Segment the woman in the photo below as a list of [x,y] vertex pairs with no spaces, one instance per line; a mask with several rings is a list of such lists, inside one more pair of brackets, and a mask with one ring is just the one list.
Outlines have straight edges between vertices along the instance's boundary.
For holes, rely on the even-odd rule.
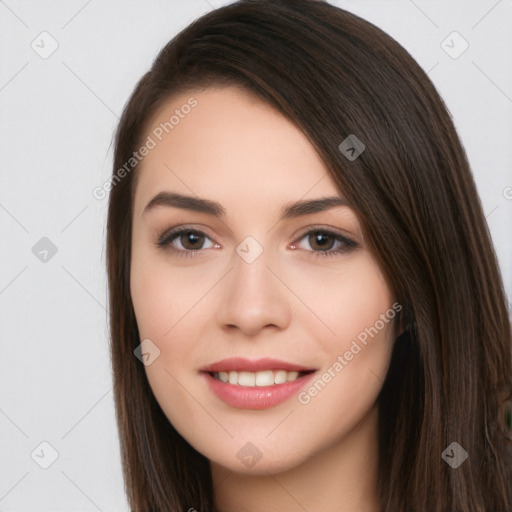
[[165,46],[130,98],[118,127],[108,215],[107,250],[115,399],[127,493],[132,510],[170,511],[295,510],[360,511],[512,511],[512,445],[508,418],[512,385],[511,331],[498,266],[467,159],[446,107],[427,76],[401,46],[374,25],[327,3],[309,0],[255,0],[238,2],[210,12],[187,27]]

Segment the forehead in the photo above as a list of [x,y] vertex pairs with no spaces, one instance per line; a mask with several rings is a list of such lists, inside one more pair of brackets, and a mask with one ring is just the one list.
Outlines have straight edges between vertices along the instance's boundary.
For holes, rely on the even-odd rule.
[[169,100],[153,117],[143,140],[150,136],[155,145],[142,160],[137,170],[139,174],[135,196],[135,212],[140,212],[152,197],[163,190],[180,191],[205,197],[212,197],[241,206],[256,205],[260,202],[283,202],[309,196],[340,195],[324,164],[303,132],[270,105],[234,86],[188,91]]

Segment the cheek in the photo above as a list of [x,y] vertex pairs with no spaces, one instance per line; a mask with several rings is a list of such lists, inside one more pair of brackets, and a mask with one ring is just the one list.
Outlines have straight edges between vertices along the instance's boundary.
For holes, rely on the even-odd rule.
[[133,305],[137,322],[140,340],[149,338],[158,348],[160,353],[155,362],[145,368],[151,384],[158,388],[163,387],[168,390],[177,384],[171,380],[170,374],[178,378],[196,368],[196,362],[205,359],[205,349],[209,344],[205,343],[202,325],[212,321],[210,317],[201,322],[198,316],[207,306],[208,295],[218,278],[210,270],[192,265],[186,268],[172,267],[165,259],[153,256],[144,260],[151,263],[141,265],[142,258],[134,258],[132,268],[130,285]]
[[307,305],[313,314],[303,316],[303,320],[308,320],[310,330],[315,323],[322,334],[320,338],[325,340],[326,347],[342,349],[360,334],[365,332],[376,324],[379,332],[393,329],[395,312],[391,310],[392,316],[383,324],[380,318],[393,306],[393,294],[373,258],[368,253],[359,253],[337,268],[326,271],[325,267],[312,268],[298,276],[297,287],[297,295],[307,298]]
[[199,271],[191,266],[187,269],[181,268],[174,268],[162,258],[153,256],[147,258],[135,257],[132,262],[130,285],[132,301],[141,337],[164,339],[171,336],[177,325],[181,329],[186,322],[186,317],[206,294],[211,286],[208,277],[203,277]]
[[[315,310],[330,330],[329,335],[317,337],[326,357],[318,376],[299,397],[299,402],[309,411],[308,422],[319,431],[338,431],[356,423],[373,405],[381,389],[388,368],[396,332],[396,315],[401,306],[394,302],[392,292],[374,261],[370,257],[358,258],[346,265],[344,269],[323,283],[318,292],[309,295],[311,308]],[[327,416],[321,412],[330,407],[332,412]]]
[[199,359],[199,344],[194,342],[197,338],[197,333],[194,329],[196,323],[189,321],[194,312],[194,306],[208,289],[208,285],[185,271],[171,268],[153,258],[150,265],[140,265],[138,259],[134,257],[130,282],[132,301],[136,317],[140,339],[150,339],[158,348],[159,354],[150,365],[144,367],[148,381],[155,397],[166,415],[173,424],[179,423],[180,419],[195,418],[198,412],[187,394],[183,392],[184,374],[195,367],[195,361]]

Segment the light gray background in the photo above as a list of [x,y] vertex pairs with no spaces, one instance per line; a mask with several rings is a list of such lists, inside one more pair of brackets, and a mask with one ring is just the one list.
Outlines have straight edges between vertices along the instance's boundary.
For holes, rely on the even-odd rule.
[[[174,1],[33,1],[0,0],[0,139],[1,151],[0,222],[2,238],[0,281],[1,342],[0,379],[0,511],[128,511],[124,495],[113,405],[106,316],[105,227],[107,200],[95,200],[91,191],[110,177],[112,161],[111,140],[120,113],[138,78],[147,70],[162,45],[199,15],[228,2],[212,0]],[[375,23],[403,44],[430,76],[450,109],[470,159],[500,261],[509,298],[512,290],[512,248],[509,225],[512,214],[512,1],[342,0],[332,2]],[[470,44],[468,50],[454,60],[440,44],[454,30]],[[31,250],[42,237],[50,238],[58,252],[44,264]],[[45,60],[31,48],[32,41],[48,49],[50,41],[37,39],[41,32],[48,31],[60,47]],[[49,469],[42,469],[30,456],[42,463],[50,461],[51,450],[39,444],[46,440],[59,455]],[[461,40],[445,43],[459,49]]]

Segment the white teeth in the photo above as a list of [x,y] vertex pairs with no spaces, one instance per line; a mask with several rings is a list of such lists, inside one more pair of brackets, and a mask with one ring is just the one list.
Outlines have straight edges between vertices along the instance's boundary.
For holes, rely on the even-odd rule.
[[264,386],[270,386],[276,384],[282,384],[286,382],[290,382],[296,380],[299,376],[299,372],[295,371],[290,372],[283,370],[265,370],[267,371],[251,372],[242,371],[240,372],[233,371],[227,372],[222,371],[214,374],[214,377],[223,382],[247,387]]
[[287,374],[288,372],[284,370],[278,370],[280,371],[276,371],[274,375],[275,384],[279,384],[284,383],[287,381]]
[[[270,370],[268,371],[261,371],[256,373],[255,376],[255,382],[256,386],[267,386],[274,385],[275,382],[274,377],[274,372]],[[239,382],[240,384],[240,379]]]
[[254,373],[246,372],[242,372],[238,373],[238,384],[242,386],[255,386],[255,375]]
[[288,372],[286,377],[287,381],[288,382],[296,380],[298,377],[298,372],[294,371],[295,372]]

